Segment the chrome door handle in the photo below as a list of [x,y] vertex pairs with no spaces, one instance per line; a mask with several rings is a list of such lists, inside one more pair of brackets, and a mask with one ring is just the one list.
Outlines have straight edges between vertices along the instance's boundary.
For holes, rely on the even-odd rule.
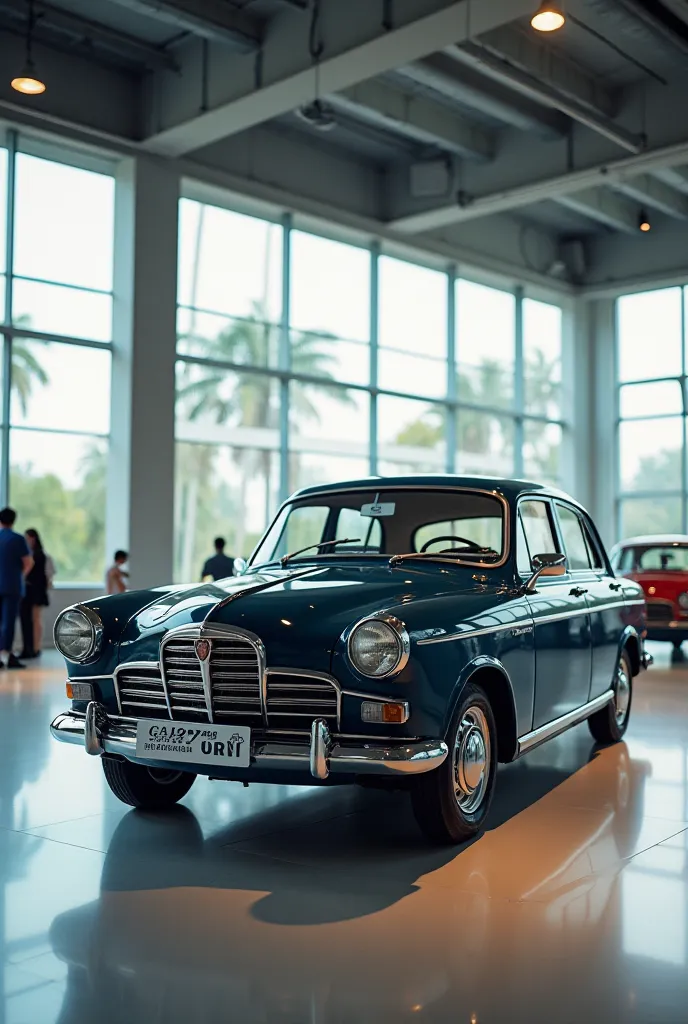
[[579,597],[584,595],[589,591],[585,588],[575,587],[570,590],[570,596]]
[[621,583],[610,583],[608,588],[614,591],[618,591],[621,589],[622,585]]

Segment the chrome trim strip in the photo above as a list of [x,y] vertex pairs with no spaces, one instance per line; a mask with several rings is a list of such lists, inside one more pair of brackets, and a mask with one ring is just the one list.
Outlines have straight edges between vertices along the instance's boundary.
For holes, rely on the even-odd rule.
[[[383,738],[370,737],[369,741],[353,745],[346,742],[335,742],[332,746],[328,758],[330,773],[395,775],[404,774],[417,774],[433,770],[441,765],[448,755],[447,744],[439,740],[399,740],[387,743]],[[307,780],[310,776],[310,747],[307,742],[299,744],[287,740],[283,742],[269,738],[254,742],[250,768],[262,770],[301,770]],[[136,760],[136,723],[107,717],[103,705],[97,705],[98,717],[93,711],[92,718],[101,751]],[[52,737],[61,742],[83,745],[86,731],[86,716],[69,711],[57,716],[50,726]],[[143,762],[168,766],[170,762]],[[210,776],[213,766],[208,766]]]
[[[487,563],[477,562],[463,563],[455,559],[446,559],[450,564],[478,568],[499,568],[506,564],[510,556],[511,537],[510,506],[508,501],[500,491],[478,488],[452,485],[448,482],[447,485],[399,485],[395,487],[386,486],[386,490],[405,491],[449,492],[488,496],[500,502],[503,508],[503,554],[499,561]],[[284,509],[289,505],[301,501],[326,498],[332,495],[351,493],[369,493],[375,487],[375,481],[372,486],[343,487],[321,492],[315,492],[300,496],[298,491],[280,506],[248,561],[249,567],[254,567],[254,557],[263,539],[270,531]],[[386,482],[381,477],[380,486],[383,490]],[[379,556],[388,559],[389,554]]]
[[212,703],[212,686],[210,674],[210,660],[212,653],[212,641],[209,641],[210,645],[210,649],[207,658],[202,661],[195,650],[200,669],[204,696],[209,724],[214,724],[214,719]]
[[606,706],[614,697],[614,691],[610,689],[586,704],[518,738],[518,756],[584,720],[592,714]]
[[[623,610],[630,602],[619,601],[591,607],[587,606],[563,612],[542,616],[535,615],[530,619],[513,620],[512,622],[476,629],[470,629],[440,636],[423,639],[416,642],[418,646],[472,638],[527,626],[534,627],[558,621],[585,615],[594,615],[600,612],[613,609]],[[635,604],[644,604],[644,602],[631,602]]]

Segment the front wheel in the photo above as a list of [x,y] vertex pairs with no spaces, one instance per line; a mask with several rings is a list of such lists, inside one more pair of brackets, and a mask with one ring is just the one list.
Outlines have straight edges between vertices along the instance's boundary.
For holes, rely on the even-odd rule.
[[464,692],[451,724],[448,739],[449,754],[441,767],[416,778],[411,792],[414,814],[421,829],[431,841],[446,844],[458,844],[473,838],[481,829],[487,816],[494,791],[497,767],[497,740],[494,716],[487,696],[478,685],[468,685]]
[[105,778],[113,794],[121,801],[132,806],[145,809],[158,810],[169,808],[183,798],[190,789],[196,777],[194,773],[148,767],[124,760],[103,756],[102,763]]
[[622,738],[627,728],[630,715],[632,699],[632,669],[628,653],[624,650],[621,654],[617,667],[613,686],[615,698],[599,711],[590,716],[588,723],[592,736],[598,743],[606,745],[619,742]]

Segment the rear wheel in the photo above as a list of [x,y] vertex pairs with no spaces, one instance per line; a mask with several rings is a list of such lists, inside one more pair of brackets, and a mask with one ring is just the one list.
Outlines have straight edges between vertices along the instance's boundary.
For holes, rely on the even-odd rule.
[[135,807],[154,810],[168,808],[183,798],[190,789],[196,777],[194,773],[148,767],[127,761],[104,756],[102,762],[105,778],[113,794],[121,801]]
[[493,795],[497,768],[497,740],[494,716],[486,694],[479,686],[469,685],[466,689],[452,721],[448,737],[449,755],[439,768],[418,777],[414,782],[412,793],[413,810],[418,824],[428,838],[437,843],[457,844],[473,838],[481,829],[487,816]]
[[590,716],[588,722],[591,734],[597,742],[605,745],[618,742],[622,739],[629,721],[632,699],[632,668],[628,653],[624,650],[621,655],[618,663],[613,686],[615,698],[599,711]]

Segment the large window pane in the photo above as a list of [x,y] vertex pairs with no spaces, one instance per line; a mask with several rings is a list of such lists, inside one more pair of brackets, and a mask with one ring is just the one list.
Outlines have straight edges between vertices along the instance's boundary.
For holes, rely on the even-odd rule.
[[277,428],[279,394],[276,380],[266,374],[245,373],[179,361],[177,365],[177,389],[176,410],[178,439],[211,443],[222,443],[240,447],[279,447]]
[[16,529],[36,528],[40,532],[45,549],[54,559],[57,572],[56,582],[102,582],[105,570],[105,504],[107,469],[107,443],[103,439],[16,429],[11,431],[10,502],[20,512]]
[[274,366],[278,363],[279,343],[279,327],[253,318],[243,319],[234,319],[214,314],[205,313],[185,307],[179,307],[177,317],[178,353],[237,364],[264,366]]
[[291,369],[294,374],[320,377],[334,381],[367,385],[370,379],[370,346],[366,343],[345,340],[329,335],[318,335],[313,333],[291,331]]
[[624,499],[621,503],[621,538],[653,534],[682,533],[682,503],[679,497],[654,498],[648,499]]
[[183,198],[180,203],[178,300],[180,304],[235,317],[248,317],[275,322],[280,319],[282,302],[282,226]]
[[447,309],[447,276],[442,273],[383,255],[379,261],[379,343],[382,347],[400,350],[414,354],[446,359]]
[[619,380],[625,381],[676,376],[682,373],[682,326],[681,307],[682,295],[679,287],[623,296],[617,302],[618,348]]
[[546,424],[538,421],[526,420],[524,424],[524,436],[523,459],[524,474],[537,482],[562,485],[562,456],[563,432],[560,424],[550,423]]
[[557,306],[526,298],[523,302],[524,402],[527,413],[559,418],[561,414],[562,348],[562,309]]
[[371,257],[369,251],[295,230],[291,236],[291,305],[290,314],[291,326],[298,331],[335,336],[352,340],[368,341],[370,334],[370,277]]
[[61,283],[108,291],[112,289],[114,232],[114,179],[109,176],[19,153],[16,162],[16,187],[14,272],[19,275]]
[[683,410],[683,399],[681,385],[679,380],[626,385],[620,388],[620,413],[622,418],[657,416],[672,414],[681,414]]
[[44,332],[103,342],[109,342],[112,337],[112,296],[55,285],[21,280],[15,280],[13,284],[13,321],[16,326]]
[[445,398],[447,391],[447,361],[436,359],[430,359],[391,350],[380,349],[378,354],[378,383],[381,388],[392,391],[437,398]]
[[444,407],[415,400],[381,395],[378,399],[378,469],[383,476],[406,472],[427,473],[445,472],[446,467],[446,431]]
[[[7,150],[0,147],[0,273],[4,274],[6,267],[6,218],[7,196]],[[0,277],[0,286],[4,291],[4,282]]]
[[456,284],[456,352],[459,398],[464,401],[495,407],[512,405],[514,396],[515,328],[515,300],[512,294],[460,279]]
[[[369,464],[367,459],[308,452],[291,452],[290,457],[289,470],[291,491],[310,486],[365,478],[369,477]],[[310,539],[310,534],[305,543]]]
[[11,418],[13,424],[61,430],[108,434],[110,418],[110,352],[86,347],[16,338],[12,347],[12,395]]
[[510,418],[468,409],[458,409],[456,433],[457,439],[456,471],[465,474],[487,474],[499,476],[512,476],[514,469],[514,421]]
[[368,393],[336,386],[324,387],[292,381],[289,388],[290,404],[291,447],[296,450],[309,450],[315,452],[331,452],[352,455],[367,461],[369,446],[369,398]]
[[200,580],[203,563],[213,552],[213,538],[223,536],[226,541],[226,552],[231,557],[248,557],[269,522],[276,507],[279,482],[279,458],[276,452],[258,448],[178,442],[176,446],[175,499],[175,580],[181,583]]
[[645,491],[680,490],[682,484],[683,418],[675,418],[622,422],[619,428],[621,484],[622,491]]

